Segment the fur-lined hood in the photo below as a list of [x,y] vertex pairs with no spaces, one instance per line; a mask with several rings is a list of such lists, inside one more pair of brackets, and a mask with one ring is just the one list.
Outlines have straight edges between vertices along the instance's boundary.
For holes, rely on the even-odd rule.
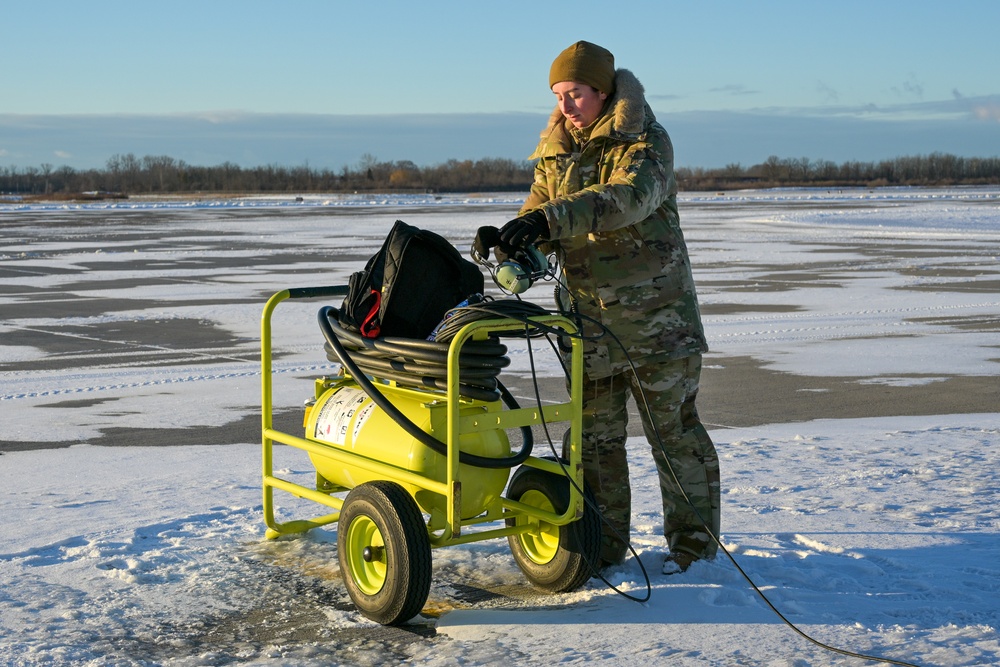
[[[608,102],[608,108],[597,120],[591,132],[591,138],[604,135],[623,140],[636,139],[655,118],[645,99],[643,86],[631,71],[621,68],[615,72],[615,92]],[[565,148],[570,140],[568,133],[572,131],[572,126],[565,118],[557,106],[553,111],[545,128],[541,133],[539,145],[529,159],[539,158],[560,146]]]

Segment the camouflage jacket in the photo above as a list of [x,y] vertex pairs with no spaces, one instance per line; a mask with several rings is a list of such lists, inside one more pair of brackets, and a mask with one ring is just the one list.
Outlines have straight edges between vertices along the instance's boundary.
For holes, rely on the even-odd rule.
[[[540,208],[547,217],[551,242],[545,249],[555,251],[569,295],[561,294],[562,307],[567,307],[571,295],[580,313],[603,324],[622,342],[633,362],[648,361],[650,357],[679,358],[707,351],[687,250],[678,217],[672,143],[645,101],[643,87],[631,72],[620,68],[616,73],[616,92],[608,101],[602,115],[588,128],[576,129],[555,109],[530,160],[537,160],[534,181],[521,213]],[[627,368],[627,357],[612,337],[606,336],[584,348],[587,375],[600,378]],[[584,332],[595,335],[601,328],[585,320]]]

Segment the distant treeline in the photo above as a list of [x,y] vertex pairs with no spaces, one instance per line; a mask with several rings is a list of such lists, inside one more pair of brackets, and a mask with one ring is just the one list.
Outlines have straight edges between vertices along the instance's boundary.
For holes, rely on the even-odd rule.
[[807,158],[787,159],[771,156],[764,163],[748,167],[733,163],[721,169],[702,169],[678,168],[676,172],[680,188],[686,190],[713,190],[796,186],[817,187],[862,187],[952,185],[977,185],[1000,184],[1000,157],[968,158],[939,153],[926,155],[902,157],[874,162],[849,161],[839,164],[824,160],[812,161]]
[[[358,192],[363,191],[426,192],[526,191],[532,183],[532,163],[496,158],[447,162],[424,168],[409,161],[383,162],[368,154],[355,166],[335,170],[310,168],[308,164],[294,167],[275,165],[244,167],[228,162],[212,167],[194,166],[167,156],[138,156],[128,154],[111,156],[103,169],[80,170],[43,164],[39,167],[0,167],[0,193],[25,197],[99,197],[150,194],[286,192]],[[873,187],[893,185],[967,185],[1000,184],[1000,157],[968,158],[938,153],[872,162],[847,162],[840,164],[822,160],[769,158],[763,163],[747,167],[735,163],[719,169],[679,167],[676,172],[681,190],[718,190],[750,188],[804,186],[825,187]]]

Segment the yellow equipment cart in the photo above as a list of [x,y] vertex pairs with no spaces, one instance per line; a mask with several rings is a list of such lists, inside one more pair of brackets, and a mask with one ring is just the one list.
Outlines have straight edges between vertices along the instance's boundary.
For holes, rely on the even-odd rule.
[[[459,391],[462,349],[467,343],[526,330],[526,322],[519,319],[484,319],[465,324],[447,345],[447,390],[423,387],[344,369],[337,376],[316,378],[313,399],[307,403],[302,436],[274,429],[272,385],[272,315],[280,302],[344,296],[346,286],[286,289],[273,295],[263,309],[261,328],[263,481],[263,511],[269,540],[337,522],[338,561],[349,595],[364,616],[388,626],[404,623],[419,613],[428,597],[432,573],[431,549],[506,536],[516,563],[532,584],[551,593],[574,590],[590,578],[599,564],[600,519],[584,485],[581,461],[581,408],[582,344],[572,320],[549,313],[531,320],[536,325],[562,332],[562,339],[571,341],[569,401],[522,408],[464,395]],[[511,476],[511,451],[507,431],[561,423],[569,424],[562,459],[523,456]],[[273,470],[276,442],[306,452],[317,472],[313,489],[278,477]],[[275,489],[312,501],[334,510],[321,516],[278,522],[275,517]],[[412,425],[409,431],[399,424],[399,413]],[[484,468],[467,460],[489,462]]]

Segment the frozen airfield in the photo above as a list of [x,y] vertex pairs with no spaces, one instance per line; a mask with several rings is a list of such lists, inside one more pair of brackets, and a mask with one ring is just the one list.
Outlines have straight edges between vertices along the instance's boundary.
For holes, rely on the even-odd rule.
[[[543,596],[528,587],[502,540],[436,550],[431,600],[407,629],[382,629],[355,613],[339,578],[333,529],[265,543],[260,498],[258,331],[261,307],[269,294],[287,287],[342,283],[376,250],[395,219],[440,232],[465,251],[480,224],[502,224],[517,210],[519,197],[466,197],[296,197],[183,202],[151,199],[80,207],[0,204],[0,491],[7,520],[0,550],[0,663],[15,665],[222,665],[541,664],[840,665],[866,664],[813,646],[779,621],[724,557],[670,578],[657,573],[663,552],[655,477],[643,438],[630,440],[635,498],[632,542],[650,574],[651,600],[628,602],[596,580],[571,595]],[[1000,482],[1000,191],[994,188],[684,193],[679,201],[712,350],[707,356],[700,409],[723,458],[723,543],[780,610],[810,636],[837,647],[923,665],[982,665],[1000,662]],[[278,319],[276,395],[287,428],[295,429],[313,377],[330,372],[310,303],[288,308]],[[643,575],[632,559],[608,577],[626,591],[645,594]],[[288,454],[281,474],[306,481],[313,474],[307,460]],[[513,349],[511,374],[522,382],[529,371],[526,353]],[[558,387],[557,365],[542,361],[535,372]],[[526,295],[549,306],[552,291],[543,284]]]

